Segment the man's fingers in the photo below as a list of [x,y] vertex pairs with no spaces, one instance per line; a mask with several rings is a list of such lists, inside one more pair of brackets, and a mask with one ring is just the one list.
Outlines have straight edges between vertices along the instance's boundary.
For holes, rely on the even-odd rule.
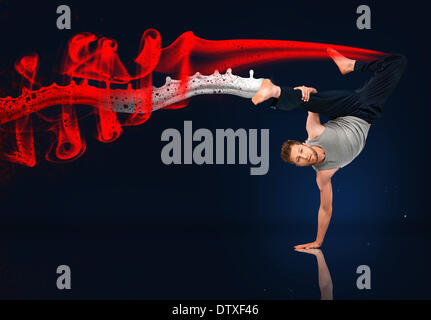
[[317,93],[317,91],[316,89],[303,86],[298,86],[293,88],[295,89],[293,90],[301,90],[302,95],[301,100],[305,102],[308,102],[310,98],[311,93]]
[[303,101],[307,102],[308,100],[308,90],[306,87],[303,92]]
[[295,87],[294,90],[301,90],[302,95],[301,100],[305,101],[304,100],[304,91],[302,87]]
[[304,245],[299,245],[293,247],[296,249],[303,249],[309,244],[302,244]]
[[309,243],[301,245],[294,246],[295,249],[303,249],[307,250],[312,249],[316,249],[320,247],[318,243],[312,242],[313,243]]

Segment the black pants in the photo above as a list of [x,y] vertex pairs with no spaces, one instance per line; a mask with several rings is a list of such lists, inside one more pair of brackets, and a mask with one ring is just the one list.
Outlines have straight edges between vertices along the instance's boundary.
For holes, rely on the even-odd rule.
[[358,104],[358,108],[350,114],[365,120],[370,123],[382,116],[383,109],[383,105],[389,97],[398,83],[403,73],[407,63],[406,57],[400,54],[391,54],[374,61],[369,62],[357,61],[355,63],[354,71],[373,72],[373,74],[369,81],[361,88],[354,91],[359,94]]
[[407,63],[405,56],[398,54],[390,54],[370,62],[356,61],[354,71],[359,72],[369,72],[373,73],[370,79],[362,88],[355,90],[341,90],[319,91],[315,94],[311,94],[309,101],[303,102],[301,98],[302,94],[299,90],[295,90],[291,87],[282,87],[280,97],[272,99],[271,105],[276,109],[289,111],[298,108],[328,116],[331,119],[346,116],[356,116],[370,123],[382,116],[383,110],[383,105],[389,97],[401,78]]

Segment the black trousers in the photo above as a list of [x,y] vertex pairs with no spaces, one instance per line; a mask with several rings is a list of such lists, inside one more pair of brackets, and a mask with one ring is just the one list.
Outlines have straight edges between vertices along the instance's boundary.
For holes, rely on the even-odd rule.
[[370,123],[382,116],[384,104],[398,83],[403,73],[407,63],[407,59],[402,54],[393,54],[384,56],[376,60],[368,62],[362,61],[355,61],[354,72],[371,72],[372,75],[368,82],[361,88],[356,90],[341,90],[319,91],[315,94],[311,94],[309,101],[305,102],[301,100],[301,92],[290,87],[282,87],[280,97],[273,99],[271,104],[273,108],[288,111],[297,108],[301,108],[308,111],[325,115],[332,119],[349,115],[358,117]]
[[370,123],[382,116],[383,106],[397,85],[405,69],[407,62],[406,56],[399,54],[392,54],[370,62],[356,61],[355,64],[354,71],[368,72],[372,72],[373,74],[369,81],[360,89],[355,90],[359,95],[358,108],[350,114],[363,119]]

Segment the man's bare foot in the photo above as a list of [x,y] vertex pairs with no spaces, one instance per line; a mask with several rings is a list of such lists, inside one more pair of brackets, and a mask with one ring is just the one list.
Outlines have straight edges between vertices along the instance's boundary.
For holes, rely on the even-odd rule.
[[252,102],[256,105],[270,98],[277,98],[280,96],[281,92],[281,88],[273,84],[270,79],[264,79],[259,89],[253,97]]
[[330,57],[331,57],[338,67],[341,73],[344,75],[353,71],[354,71],[355,60],[350,59],[344,56],[337,51],[331,48],[327,48],[327,52]]

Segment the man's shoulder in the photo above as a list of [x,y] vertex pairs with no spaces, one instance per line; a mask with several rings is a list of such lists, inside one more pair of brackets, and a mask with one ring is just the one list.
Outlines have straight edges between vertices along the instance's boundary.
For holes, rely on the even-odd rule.
[[321,128],[315,128],[311,130],[307,130],[308,138],[307,136],[307,141],[311,141],[316,139],[325,131],[326,127],[322,125]]
[[331,169],[328,169],[320,170],[316,172],[316,178],[319,180],[329,179],[341,168],[335,168]]
[[318,186],[321,191],[331,186],[331,179],[332,177],[338,169],[339,168],[335,169],[331,169],[318,171],[316,174],[316,182]]

